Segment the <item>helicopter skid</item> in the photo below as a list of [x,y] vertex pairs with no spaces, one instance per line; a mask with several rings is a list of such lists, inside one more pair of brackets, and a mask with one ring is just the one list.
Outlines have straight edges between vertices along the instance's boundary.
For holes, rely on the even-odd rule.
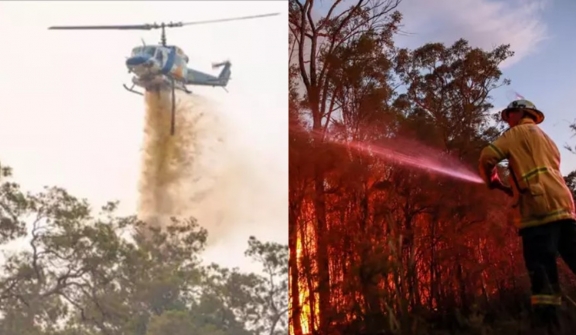
[[128,91],[136,94],[141,95],[143,96],[144,94],[143,93],[136,90],[134,88],[135,85],[133,83],[132,87],[128,87],[127,85],[123,84],[123,87]]
[[[139,86],[143,88],[147,91],[160,91],[162,90],[171,91],[172,87],[172,83],[170,79],[166,76],[156,76],[144,79],[135,76],[132,80],[134,85]],[[174,83],[174,88],[185,92],[189,94],[192,93],[187,90],[186,86],[180,82],[176,81]]]

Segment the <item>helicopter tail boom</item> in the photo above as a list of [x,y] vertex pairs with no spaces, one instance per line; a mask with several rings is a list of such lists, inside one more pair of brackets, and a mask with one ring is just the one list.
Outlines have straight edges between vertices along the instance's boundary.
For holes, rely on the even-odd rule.
[[185,85],[209,86],[214,87],[221,87],[225,88],[229,82],[230,78],[231,70],[230,72],[231,64],[228,60],[217,64],[213,64],[213,68],[223,67],[223,68],[218,76],[216,76],[199,71],[189,68],[187,70],[186,81]]
[[226,87],[230,79],[231,71],[231,64],[228,60],[224,62],[218,63],[213,64],[212,67],[215,68],[223,67],[218,77],[218,79],[220,82],[221,86]]

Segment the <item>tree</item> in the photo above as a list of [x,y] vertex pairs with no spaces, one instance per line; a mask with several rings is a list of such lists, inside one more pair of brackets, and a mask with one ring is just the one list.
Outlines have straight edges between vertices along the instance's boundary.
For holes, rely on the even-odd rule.
[[252,236],[249,240],[249,247],[245,254],[250,257],[255,261],[262,264],[265,275],[259,279],[255,288],[256,296],[256,304],[259,308],[257,314],[264,318],[262,324],[258,327],[259,333],[264,333],[270,335],[275,335],[286,334],[288,331],[288,323],[287,319],[288,307],[287,297],[288,293],[288,247],[275,243],[262,243]]
[[320,332],[327,332],[331,323],[331,281],[329,267],[329,229],[326,208],[326,167],[318,154],[322,152],[323,139],[335,113],[340,110],[337,99],[343,97],[344,87],[338,83],[338,79],[342,74],[339,70],[343,59],[337,57],[346,54],[350,46],[358,43],[367,45],[366,57],[350,57],[347,67],[352,71],[375,66],[374,73],[380,68],[375,61],[366,64],[372,51],[390,42],[391,35],[396,30],[400,15],[392,12],[400,1],[383,1],[369,2],[361,1],[343,10],[341,1],[335,1],[328,10],[327,14],[318,20],[313,19],[315,7],[313,0],[302,1],[290,0],[289,5],[290,11],[289,24],[294,47],[290,54],[296,54],[297,62],[292,67],[292,71],[298,74],[298,78],[292,76],[302,87],[303,92],[299,107],[306,112],[311,124],[312,137],[311,148],[317,158],[308,157],[308,161],[313,163],[313,189],[314,195],[311,200],[314,208],[316,257],[315,264],[317,271],[317,288],[309,288],[318,292],[319,302]]
[[564,179],[567,185],[572,193],[572,195],[576,202],[576,171],[573,171],[568,174],[568,175],[564,177]]
[[[272,325],[266,324],[253,331],[247,329],[250,325],[237,308],[250,305],[252,319],[264,320],[279,313],[269,301],[277,302],[287,294],[279,290],[265,291],[268,275],[250,274],[218,267],[218,272],[230,274],[224,287],[230,289],[213,290],[221,284],[211,275],[213,267],[201,266],[201,254],[205,246],[207,232],[193,219],[175,220],[162,230],[154,229],[145,235],[141,233],[146,225],[133,217],[119,217],[115,215],[116,203],[108,203],[98,214],[94,214],[86,200],[77,199],[61,188],[49,187],[38,193],[24,193],[11,179],[11,170],[3,165],[0,189],[0,247],[7,251],[11,243],[15,245],[2,264],[2,275],[0,279],[0,334],[61,335],[124,334],[149,335],[166,334],[261,334],[263,329],[272,334]],[[283,275],[278,269],[287,267],[287,247],[271,243],[263,243],[251,237],[248,252],[265,267],[274,269],[274,276]],[[267,246],[261,251],[257,246]],[[282,281],[274,277],[275,283]]]
[[[206,285],[209,289],[204,292],[201,300],[214,305],[225,306],[231,313],[227,316],[233,319],[235,314],[253,334],[271,335],[286,334],[288,326],[287,322],[288,268],[288,247],[275,243],[262,243],[254,237],[249,237],[249,246],[245,254],[258,263],[262,265],[264,275],[242,274],[236,269],[224,269],[213,263],[207,270]],[[223,320],[227,317],[222,315]]]
[[440,156],[449,156],[474,169],[481,149],[497,136],[501,130],[490,123],[491,93],[507,83],[498,67],[513,54],[505,44],[488,51],[476,48],[463,39],[449,45],[430,43],[413,50],[395,48],[393,41],[401,23],[401,14],[393,12],[396,2],[356,2],[348,9],[332,7],[326,17],[315,18],[314,1],[291,2],[290,27],[294,45],[291,67],[290,122],[290,285],[292,330],[294,334],[318,332],[415,334],[433,332],[422,320],[453,322],[464,329],[472,324],[457,318],[459,309],[464,314],[475,313],[474,303],[481,302],[486,309],[500,296],[513,295],[527,289],[521,256],[514,227],[509,222],[508,200],[503,195],[490,193],[481,185],[471,185],[384,160],[356,149],[358,143],[386,149],[391,147],[412,148],[414,157],[432,149]]

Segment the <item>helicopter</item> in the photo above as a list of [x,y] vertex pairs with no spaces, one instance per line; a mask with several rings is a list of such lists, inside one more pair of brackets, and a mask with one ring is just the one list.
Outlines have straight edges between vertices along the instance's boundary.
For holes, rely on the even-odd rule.
[[124,84],[124,88],[130,92],[140,95],[145,94],[136,90],[134,86],[138,86],[149,92],[171,91],[172,104],[171,115],[171,135],[175,135],[175,90],[179,90],[188,94],[192,93],[186,85],[221,87],[225,90],[231,76],[231,61],[225,61],[211,64],[213,69],[223,68],[217,76],[192,69],[187,66],[189,59],[182,49],[174,45],[167,45],[166,28],[174,28],[192,25],[215,23],[260,18],[278,15],[278,13],[256,15],[210,20],[189,22],[142,24],[144,25],[111,25],[89,26],[50,26],[48,30],[144,30],[161,29],[160,45],[146,45],[143,41],[143,45],[133,48],[130,56],[126,59],[125,64],[128,69],[128,73],[134,74],[131,88]]

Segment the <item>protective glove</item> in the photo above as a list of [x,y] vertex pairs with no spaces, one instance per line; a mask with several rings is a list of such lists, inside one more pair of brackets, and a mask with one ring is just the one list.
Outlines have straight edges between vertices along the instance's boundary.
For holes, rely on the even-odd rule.
[[504,185],[499,178],[496,169],[494,169],[491,176],[490,180],[490,184],[488,186],[490,190],[496,189],[501,191],[508,195],[508,196],[513,197],[513,193],[511,188]]

